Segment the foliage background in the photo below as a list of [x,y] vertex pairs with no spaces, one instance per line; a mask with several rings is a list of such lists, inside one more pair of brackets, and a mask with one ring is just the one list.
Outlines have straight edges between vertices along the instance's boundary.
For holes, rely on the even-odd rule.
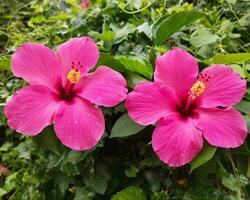
[[[128,85],[131,89],[139,82],[145,80],[151,80],[154,69],[154,61],[156,56],[176,46],[186,49],[199,59],[201,69],[213,63],[227,63],[243,77],[250,81],[250,41],[250,0],[244,0],[147,0],[132,0],[128,1],[118,0],[93,0],[88,10],[80,8],[80,1],[74,0],[0,0],[0,163],[11,171],[7,177],[0,175],[0,199],[23,200],[49,199],[54,200],[62,199],[87,200],[109,199],[116,200],[160,200],[173,199],[196,200],[227,200],[250,199],[250,186],[249,182],[250,172],[250,141],[249,136],[244,145],[236,149],[226,150],[212,147],[206,144],[201,154],[189,165],[179,168],[171,168],[160,162],[153,152],[150,144],[153,126],[143,127],[136,124],[129,119],[122,104],[112,109],[103,109],[106,120],[106,131],[104,136],[97,146],[92,150],[87,152],[79,152],[68,149],[59,143],[50,127],[46,128],[43,133],[35,137],[26,137],[16,133],[9,129],[2,113],[5,103],[18,88],[23,87],[26,83],[22,80],[13,77],[10,70],[10,56],[21,43],[28,42],[40,42],[54,49],[61,43],[73,37],[88,35],[95,39],[102,53],[98,65],[107,65],[120,72],[126,77]],[[250,129],[250,88],[241,103],[236,106],[244,115]]]

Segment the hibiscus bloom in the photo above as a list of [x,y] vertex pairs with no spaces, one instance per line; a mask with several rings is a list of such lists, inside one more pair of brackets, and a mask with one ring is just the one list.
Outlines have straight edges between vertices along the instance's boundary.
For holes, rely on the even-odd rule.
[[83,9],[88,9],[90,5],[90,1],[88,0],[82,0],[82,4],[81,5]]
[[33,136],[38,134],[48,125],[54,124],[54,129],[57,136],[63,144],[70,148],[77,150],[86,150],[92,148],[100,139],[104,132],[105,126],[104,118],[101,109],[95,105],[111,107],[116,105],[125,99],[127,91],[126,86],[126,82],[122,75],[105,66],[98,67],[96,71],[92,73],[88,73],[97,63],[99,56],[99,51],[94,41],[88,37],[82,37],[80,38],[74,38],[60,45],[55,52],[41,44],[35,43],[27,43],[22,45],[11,57],[11,66],[13,74],[17,77],[21,77],[30,84],[16,92],[5,107],[4,112],[10,127],[20,133]]
[[125,103],[126,107],[131,118],[140,124],[147,125],[157,123],[152,138],[152,143],[153,149],[162,161],[171,166],[181,166],[191,161],[200,151],[203,145],[203,137],[212,145],[227,148],[232,148],[240,146],[244,141],[247,135],[247,131],[246,124],[241,114],[231,107],[242,99],[246,90],[246,81],[241,79],[231,68],[225,65],[213,65],[203,70],[199,76],[198,64],[195,58],[185,51],[179,48],[174,49],[157,58],[154,76],[155,82],[145,82],[138,85],[135,88],[128,96]]

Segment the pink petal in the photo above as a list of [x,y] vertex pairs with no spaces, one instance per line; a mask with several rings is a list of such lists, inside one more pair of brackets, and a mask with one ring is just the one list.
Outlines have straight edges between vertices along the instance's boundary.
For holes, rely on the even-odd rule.
[[202,148],[203,143],[202,134],[198,129],[196,129],[191,120],[184,121],[177,115],[172,115],[168,117],[161,120],[154,131],[152,139],[152,144],[154,150],[161,160],[171,166],[176,167],[181,166],[193,160],[194,157],[199,153]]
[[82,8],[85,9],[89,8],[90,4],[89,0],[82,0]]
[[247,130],[246,123],[242,116],[239,112],[232,108],[225,109],[209,108],[200,108],[198,111],[200,116],[196,119],[197,127],[202,131],[205,138],[210,144],[215,146],[227,148],[232,148],[240,146],[244,141],[247,135]]
[[93,73],[88,75],[82,79],[80,83],[76,85],[76,90],[78,91],[78,95],[90,101],[95,104],[104,106],[111,107],[116,105],[125,99],[127,95],[126,81],[125,80],[121,74],[107,67],[103,66],[101,66]]
[[102,112],[100,108],[96,108],[88,101],[81,98],[76,98],[71,102],[64,102],[60,107],[58,111],[55,116],[55,126],[54,128],[57,136],[65,146],[75,150],[86,150],[90,149],[97,144],[103,134],[105,129],[105,125],[104,118]]
[[13,129],[22,134],[27,135],[36,135],[42,131],[46,126],[51,124],[53,116],[55,112],[59,105],[59,100],[56,94],[46,87],[42,86],[37,86],[28,86],[23,88],[15,93],[12,98],[7,104],[4,109],[4,113],[8,121],[8,125]]
[[126,100],[125,105],[131,118],[138,123],[143,125],[147,125],[152,124],[156,122],[160,119],[174,112],[176,103],[176,99],[174,94],[169,88],[164,85],[160,83],[145,82],[136,86],[134,90],[128,96]]
[[79,68],[80,72],[81,70],[82,75],[86,74],[89,70],[95,66],[99,58],[99,51],[96,44],[95,43],[90,37],[83,37],[79,38],[73,38],[57,47],[57,54],[60,61],[63,67],[63,81],[66,80],[67,74],[70,70],[73,62],[74,62],[74,66],[78,66],[78,61],[80,66],[82,65],[82,68]]
[[241,100],[245,93],[246,89],[246,82],[245,80],[241,80],[240,76],[236,73],[229,67],[225,65],[212,65],[211,67],[205,68],[202,72],[202,74],[206,74],[210,76],[211,79],[206,83],[206,87],[205,91],[202,95],[202,107],[210,107],[225,106],[223,107],[231,106],[237,103]]
[[14,75],[18,77],[22,77],[24,79],[32,85],[42,85],[46,86],[55,91],[57,91],[57,87],[61,85],[61,67],[58,61],[56,56],[53,51],[41,44],[31,43],[26,43],[16,50],[16,51],[11,58],[11,67]]
[[182,49],[178,48],[174,48],[174,49],[169,51],[156,59],[156,67],[154,77],[155,81],[164,83],[169,87],[175,91],[177,95],[181,98],[183,98],[187,96],[189,90],[192,86],[197,80],[198,72],[198,65],[196,59],[191,55],[187,52]]

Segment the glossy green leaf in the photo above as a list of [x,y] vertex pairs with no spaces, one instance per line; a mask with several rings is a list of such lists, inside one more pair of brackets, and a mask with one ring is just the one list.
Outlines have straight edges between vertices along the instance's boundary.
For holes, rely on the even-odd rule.
[[97,62],[96,66],[102,66],[100,65],[108,66],[115,70],[119,72],[121,72],[125,71],[125,69],[123,65],[117,60],[116,60],[114,56],[113,56],[108,53],[100,52],[100,57],[98,63]]
[[152,66],[147,59],[138,57],[130,56],[116,56],[115,59],[119,61],[126,69],[132,72],[135,72],[149,79],[151,79],[151,78],[153,74],[153,70]]
[[143,190],[139,188],[134,186],[130,186],[119,192],[115,195],[113,196],[111,200],[147,200],[146,196],[143,191]]
[[144,129],[145,127],[140,125],[135,122],[129,117],[127,113],[125,113],[116,121],[111,131],[111,133],[110,138],[119,137],[124,137],[136,134],[137,133]]
[[204,17],[204,14],[198,12],[188,11],[183,11],[185,12],[180,12],[176,13],[162,21],[156,29],[155,34],[154,36],[156,45],[162,45],[166,39],[174,33],[178,31],[183,27],[190,24],[203,17]]
[[218,54],[211,58],[207,60],[202,61],[207,64],[234,64],[246,62],[249,60],[250,60],[250,53],[234,53],[232,54],[228,54],[222,55],[224,54]]
[[216,151],[217,148],[206,143],[205,143],[202,150],[194,160],[190,163],[191,169],[190,168],[190,173],[195,169],[209,161],[214,155]]

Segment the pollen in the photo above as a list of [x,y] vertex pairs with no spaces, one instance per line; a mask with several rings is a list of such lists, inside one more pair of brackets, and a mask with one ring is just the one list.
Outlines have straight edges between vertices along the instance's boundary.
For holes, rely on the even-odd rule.
[[191,97],[193,100],[197,98],[199,96],[205,91],[206,87],[205,83],[199,80],[199,81],[196,82],[191,88],[189,93]]
[[67,78],[71,84],[75,84],[80,80],[81,76],[81,72],[79,70],[75,69],[72,69],[68,72],[67,77]]

